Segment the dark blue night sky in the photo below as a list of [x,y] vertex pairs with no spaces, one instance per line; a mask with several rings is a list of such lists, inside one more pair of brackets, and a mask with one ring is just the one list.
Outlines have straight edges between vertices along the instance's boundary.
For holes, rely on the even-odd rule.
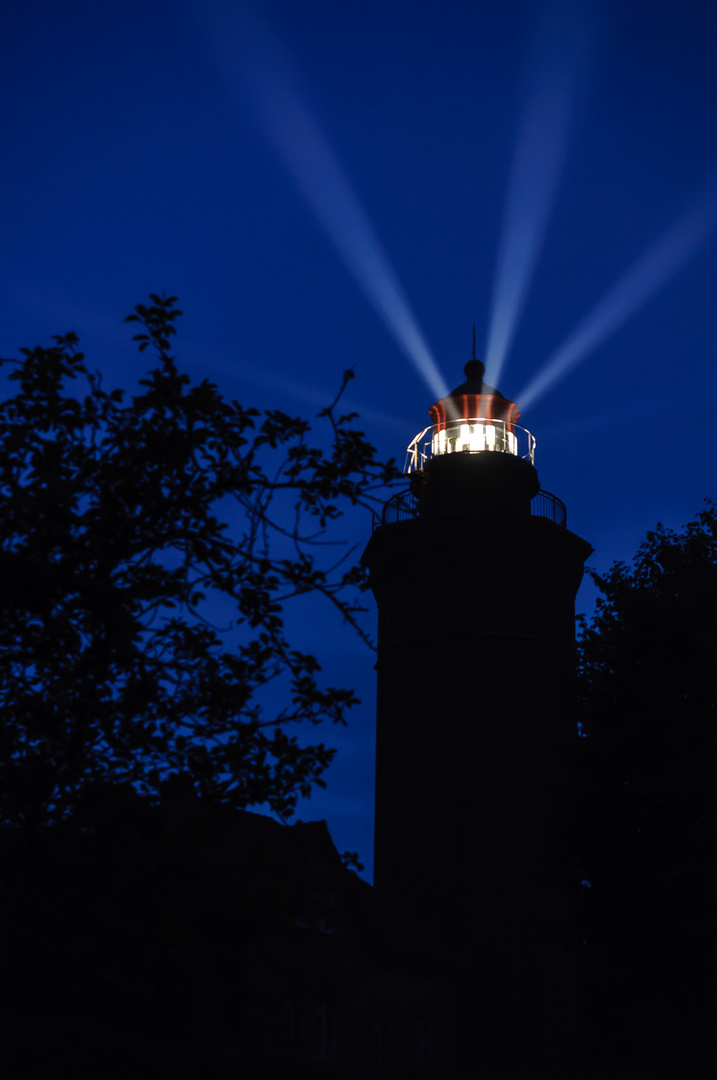
[[[717,174],[717,6],[701,0],[575,0],[553,5],[517,0],[301,0],[247,4],[156,0],[5,0],[0,18],[0,206],[1,354],[48,341],[51,334],[76,330],[88,356],[115,384],[130,387],[145,369],[122,318],[151,291],[177,293],[184,311],[177,351],[182,366],[244,402],[311,416],[332,398],[346,366],[357,371],[350,398],[381,455],[402,458],[407,442],[426,424],[437,386],[461,383],[475,321],[478,345],[502,391],[522,404],[522,422],[536,435],[540,482],[567,502],[569,527],[592,542],[596,569],[630,556],[657,520],[677,527],[694,515],[715,485]],[[327,817],[339,849],[358,849],[370,869],[374,687],[373,656],[325,616],[296,621],[333,680],[355,686],[362,698],[325,791],[301,809],[303,817]],[[369,537],[368,517],[351,520],[354,543]],[[425,619],[443,618],[461,596],[451,596]]]

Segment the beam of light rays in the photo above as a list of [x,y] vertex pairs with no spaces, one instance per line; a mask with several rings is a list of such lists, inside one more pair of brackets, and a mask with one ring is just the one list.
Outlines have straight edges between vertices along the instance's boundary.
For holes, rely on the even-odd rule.
[[358,199],[290,72],[290,65],[267,28],[245,7],[237,23],[237,10],[214,4],[213,37],[231,83],[240,78],[261,134],[274,149],[360,287],[418,373],[437,397],[445,396],[448,388],[400,285]]
[[265,131],[294,178],[300,190],[358,283],[401,347],[434,394],[443,397],[448,389],[392,269],[385,256],[366,216],[337,161],[307,108],[280,69],[263,64],[254,81],[257,104],[265,124]]
[[592,22],[592,7],[587,1],[571,0],[570,5],[553,3],[549,6],[537,37],[523,114],[519,128],[510,175],[491,308],[485,359],[487,380],[496,386],[514,337],[544,237],[563,169],[579,72],[583,72]]
[[517,397],[522,410],[534,404],[610,336],[672,278],[697,252],[717,229],[717,182],[713,182],[707,194],[694,209],[686,214],[651,245],[647,250],[617,282],[603,299],[579,325]]

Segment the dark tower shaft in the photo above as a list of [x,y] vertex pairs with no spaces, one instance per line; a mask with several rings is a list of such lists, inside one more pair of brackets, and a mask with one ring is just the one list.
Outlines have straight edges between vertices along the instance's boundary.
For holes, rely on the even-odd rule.
[[[379,613],[375,860],[375,884],[413,912],[468,961],[475,996],[471,1006],[483,1029],[483,1064],[511,1059],[514,1068],[556,1065],[563,1025],[571,1023],[569,1001],[576,988],[563,942],[569,907],[569,879],[558,849],[558,808],[565,789],[565,752],[576,732],[569,705],[574,661],[574,600],[591,546],[555,521],[531,514],[531,501],[539,489],[529,435],[527,456],[520,456],[517,406],[482,382],[483,366],[475,360],[466,366],[467,382],[431,409],[433,454],[413,479],[419,507],[414,518],[383,524],[375,531],[364,555]],[[505,1032],[514,1024],[517,1028],[508,1048]]]

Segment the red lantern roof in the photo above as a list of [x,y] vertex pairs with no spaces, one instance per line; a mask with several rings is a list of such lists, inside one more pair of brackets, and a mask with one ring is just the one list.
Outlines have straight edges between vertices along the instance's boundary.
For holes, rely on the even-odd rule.
[[480,360],[472,359],[465,366],[466,381],[444,398],[435,403],[429,410],[435,431],[441,431],[448,424],[457,420],[490,419],[502,420],[511,425],[515,423],[520,416],[518,405],[504,396],[500,392],[483,381],[485,366]]

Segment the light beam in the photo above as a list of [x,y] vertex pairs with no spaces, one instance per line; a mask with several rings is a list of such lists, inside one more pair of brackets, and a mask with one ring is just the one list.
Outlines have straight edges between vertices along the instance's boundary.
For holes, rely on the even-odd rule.
[[[445,396],[448,388],[393,270],[359,201],[312,113],[289,72],[289,65],[269,31],[255,18],[247,17],[245,12],[239,31],[215,43],[231,79],[240,73],[260,131],[276,152],[362,290],[419,374],[437,397]],[[226,32],[235,13],[221,5],[227,18],[222,29]]]
[[[448,389],[393,271],[345,175],[305,105],[291,88],[281,72],[275,70],[260,97],[268,134],[293,176],[299,188],[365,294],[436,397],[446,396]],[[265,68],[261,75],[270,78]]]
[[572,0],[569,4],[553,4],[548,10],[536,41],[525,105],[516,144],[509,181],[487,339],[485,362],[487,380],[496,386],[514,337],[538,256],[543,244],[548,219],[553,206],[564,162],[578,76],[584,69],[593,5]]
[[701,202],[654,242],[579,325],[517,397],[521,410],[531,406],[567,375],[667,283],[697,252],[717,229],[717,182],[713,182]]

